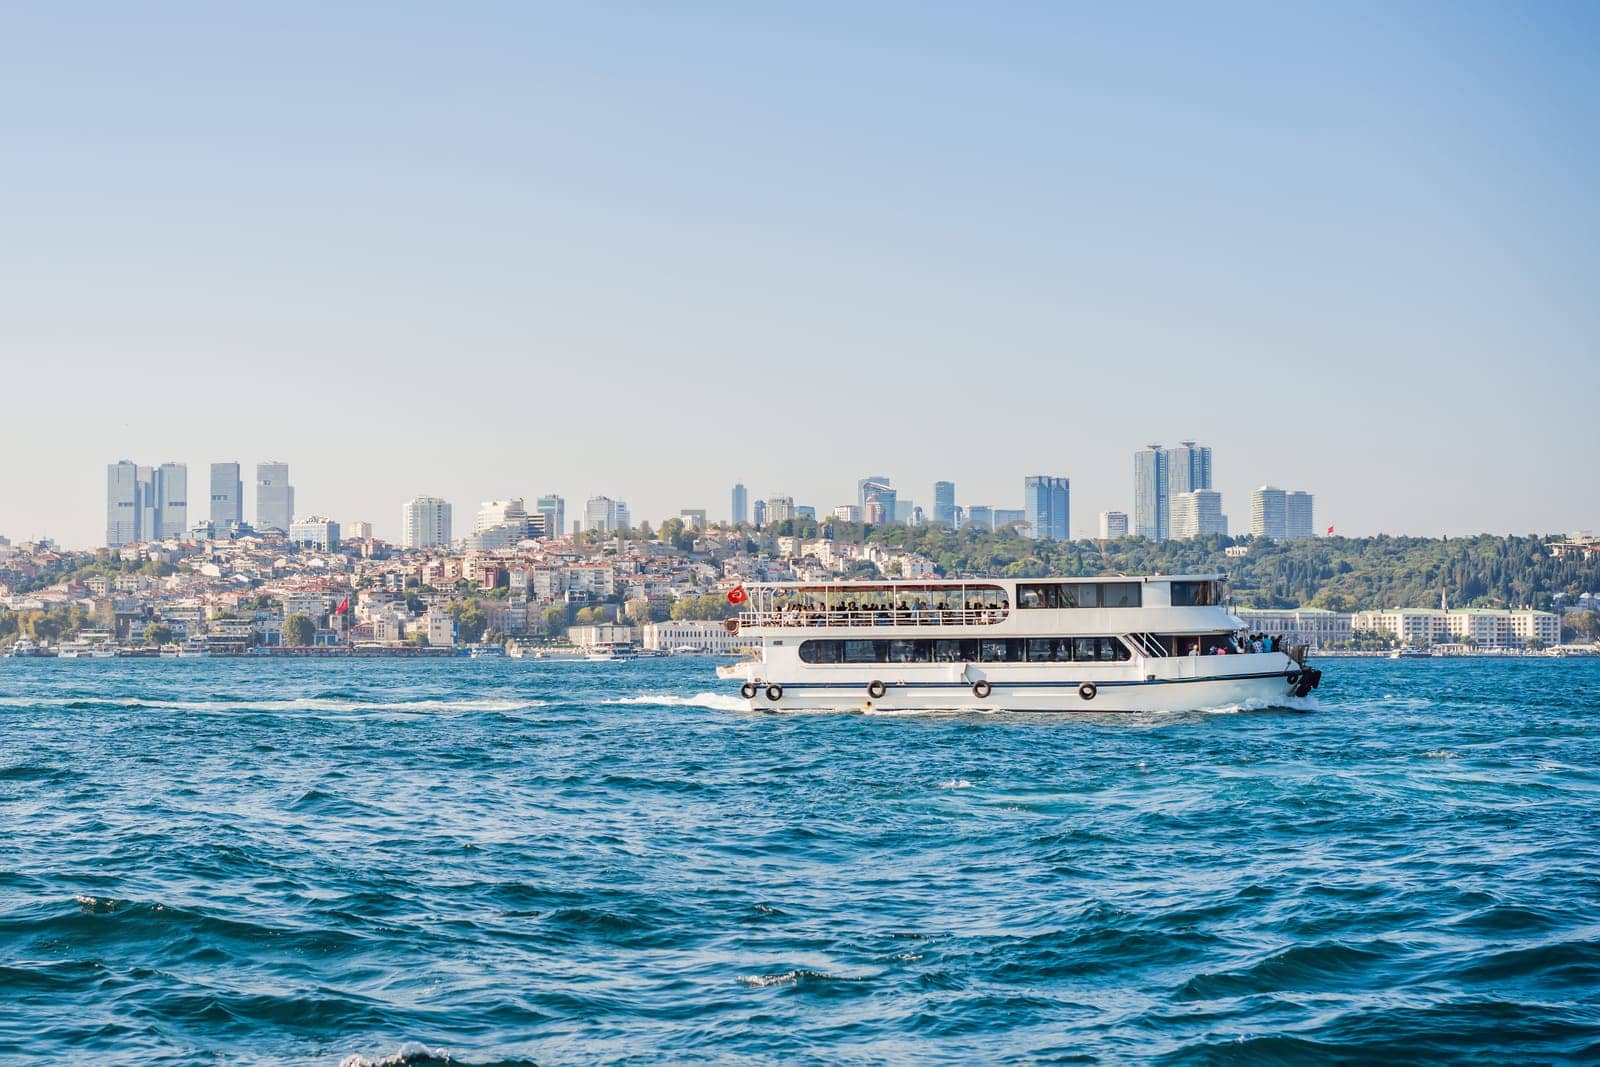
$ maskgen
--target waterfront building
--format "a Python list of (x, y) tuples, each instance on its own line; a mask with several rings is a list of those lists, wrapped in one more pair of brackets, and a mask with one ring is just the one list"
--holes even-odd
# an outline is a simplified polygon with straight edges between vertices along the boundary
[(299, 546), (319, 549), (325, 551), (336, 551), (340, 543), (340, 528), (338, 523), (330, 519), (317, 516), (292, 521), (287, 532), (289, 541)]
[(456, 621), (447, 611), (434, 607), (428, 610), (423, 619), (428, 645), (438, 647), (454, 646), (456, 638)]
[(1354, 632), (1388, 633), (1405, 645), (1421, 647), (1439, 644), (1460, 644), (1482, 649), (1519, 650), (1534, 642), (1550, 647), (1560, 642), (1560, 617), (1554, 613), (1524, 609), (1444, 609), (1392, 608), (1354, 613), (1352, 624)]
[(1347, 644), (1352, 638), (1354, 616), (1350, 613), (1303, 607), (1294, 609), (1237, 609), (1234, 613), (1245, 625), (1248, 630), (1282, 637), (1286, 644), (1307, 644), (1313, 653), (1325, 647)]
[(565, 530), (564, 498), (554, 493), (538, 497), (536, 503), (536, 511), (544, 517), (544, 536), (553, 537), (560, 537)]
[(1113, 540), (1128, 537), (1129, 523), (1127, 514), (1120, 511), (1104, 511), (1099, 514), (1099, 537), (1103, 540)]
[(258, 463), (256, 471), (256, 530), (263, 532), (275, 531), (281, 534), (288, 532), (294, 514), (294, 489), (289, 483), (288, 464), (276, 461)]
[(244, 523), (242, 474), (240, 464), (236, 461), (210, 464), (210, 485), (209, 518), (216, 530), (239, 527)]
[(933, 515), (933, 522), (953, 527), (957, 526), (955, 483), (948, 481), (936, 481), (933, 487), (934, 498)]
[(140, 490), (137, 466), (130, 461), (124, 460), (107, 466), (107, 499), (106, 546), (117, 548), (140, 540)]
[(1282, 540), (1287, 537), (1287, 511), (1286, 494), (1284, 490), (1264, 485), (1253, 492), (1251, 508), (1251, 536)]
[(1069, 506), (1070, 500), (1070, 479), (1063, 477), (1037, 475), (1025, 477), (1024, 510), (1024, 535), (1032, 538), (1061, 541), (1070, 540)]
[(1221, 510), (1221, 493), (1210, 489), (1198, 489), (1172, 494), (1169, 518), (1171, 538), (1180, 540), (1198, 537), (1227, 534), (1227, 520)]
[(731, 520), (734, 525), (743, 525), (749, 522), (748, 491), (742, 483), (736, 483), (732, 488), (731, 511)]
[(1313, 495), (1304, 491), (1289, 491), (1285, 499), (1286, 535), (1288, 539), (1308, 539), (1315, 537)]
[(448, 501), (432, 496), (417, 496), (404, 505), (402, 523), (402, 547), (409, 549), (428, 549), (449, 546), (451, 542), (452, 506)]
[(1165, 456), (1169, 498), (1179, 493), (1212, 488), (1212, 451), (1210, 447), (1197, 445), (1195, 441), (1182, 441), (1178, 447), (1166, 450)]
[(688, 652), (721, 655), (735, 655), (748, 643), (747, 639), (736, 633), (730, 633), (721, 622), (682, 620), (676, 621), (649, 623), (642, 627), (642, 646), (647, 649), (668, 652)]
[(982, 530), (993, 531), (995, 522), (994, 510), (991, 506), (975, 505), (967, 508), (966, 522)]
[(146, 539), (183, 539), (188, 532), (187, 495), (187, 465), (182, 463), (166, 462), (155, 471), (155, 502), (156, 512), (154, 534)]
[(1133, 534), (1153, 540), (1165, 540), (1169, 535), (1168, 502), (1169, 494), (1169, 478), (1167, 454), (1160, 444), (1151, 444), (1134, 454), (1134, 501)]

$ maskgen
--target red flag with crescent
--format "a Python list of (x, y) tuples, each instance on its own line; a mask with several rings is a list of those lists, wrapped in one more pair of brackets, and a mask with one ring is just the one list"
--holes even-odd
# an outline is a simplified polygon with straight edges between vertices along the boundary
[(729, 590), (725, 597), (730, 604), (736, 605), (744, 603), (749, 599), (746, 591), (741, 583)]

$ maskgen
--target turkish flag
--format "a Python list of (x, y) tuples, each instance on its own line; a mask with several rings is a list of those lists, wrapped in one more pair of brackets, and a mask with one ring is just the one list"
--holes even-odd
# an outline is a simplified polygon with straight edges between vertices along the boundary
[(748, 599), (748, 595), (742, 584), (740, 584), (729, 590), (725, 597), (729, 603), (735, 605), (745, 603)]
[(339, 604), (335, 610), (334, 615), (342, 615), (348, 612), (350, 604), (349, 598), (347, 595)]
[(1327, 530), (1327, 535), (1334, 535), (1334, 526), (1329, 526)]

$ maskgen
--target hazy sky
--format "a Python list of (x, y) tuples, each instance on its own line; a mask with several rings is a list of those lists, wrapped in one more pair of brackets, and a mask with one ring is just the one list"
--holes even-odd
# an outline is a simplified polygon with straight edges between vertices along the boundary
[(725, 518), (732, 481), (824, 508), (853, 499), (858, 476), (881, 472), (930, 509), (935, 478), (956, 480), (960, 502), (1019, 506), (1027, 473), (1071, 476), (1074, 533), (1093, 531), (1098, 510), (1132, 508), (1132, 452), (1146, 441), (1209, 443), (1233, 528), (1248, 526), (1248, 489), (1263, 482), (1315, 491), (1319, 523), (1350, 532), (1558, 531), (1600, 525), (1600, 62), (1600, 4), (1136, 5), (1119, 13), (1062, 3), (797, 5), (385, 4), (10, 4), (0, 14), (0, 530), (87, 546), (103, 540), (106, 462), (187, 460), (197, 506), (211, 460), (289, 462), (300, 512), (373, 521), (380, 536), (397, 536), (401, 503), (420, 492), (451, 498), (462, 529), (482, 498), (562, 492), (571, 518), (594, 493), (626, 498), (639, 519), (700, 505)]

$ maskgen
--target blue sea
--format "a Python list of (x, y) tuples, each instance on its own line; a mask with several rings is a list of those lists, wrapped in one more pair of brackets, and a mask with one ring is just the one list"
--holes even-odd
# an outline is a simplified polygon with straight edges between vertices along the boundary
[(1600, 1062), (1600, 661), (1326, 661), (1323, 689), (1302, 707), (1141, 716), (751, 714), (738, 709), (706, 659), (617, 664), (504, 661), (0, 661), (0, 1062), (149, 1064), (930, 1063)]

